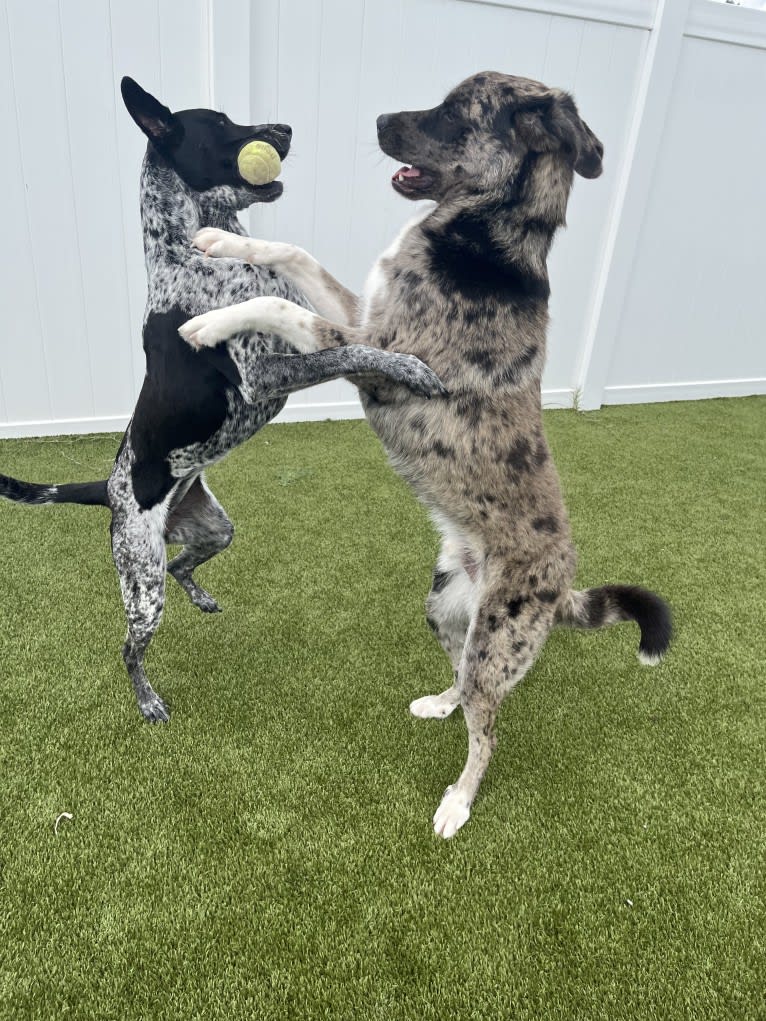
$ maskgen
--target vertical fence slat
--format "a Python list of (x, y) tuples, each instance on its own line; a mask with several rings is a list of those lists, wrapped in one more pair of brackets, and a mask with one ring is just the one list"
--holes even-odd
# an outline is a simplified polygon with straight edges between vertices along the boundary
[(131, 334), (129, 297), (125, 270), (123, 224), (120, 212), (120, 176), (115, 138), (116, 127), (110, 40), (109, 9), (101, 0), (68, 0), (61, 4), (62, 47), (66, 85), (66, 110), (71, 147), (71, 169), (78, 231), (84, 304), (83, 322), (89, 339), (90, 368), (93, 381), (95, 417), (129, 414), (136, 398), (134, 361), (141, 358), (139, 338)]
[(3, 259), (3, 271), (0, 277), (0, 298), (3, 310), (3, 328), (0, 334), (0, 350), (6, 414), (9, 421), (50, 419), (52, 413), (44, 352), (31, 237), (29, 227), (27, 199), (18, 130), (18, 115), (12, 71), (12, 53), (6, 7), (0, 4), (0, 93), (5, 99), (0, 105), (0, 133), (5, 142), (4, 158), (0, 163), (0, 184), (4, 198), (3, 219), (8, 238), (12, 239), (13, 257)]
[[(57, 0), (31, 5), (21, 0), (10, 0), (7, 6), (9, 20), (20, 145), (39, 312), (53, 417), (63, 420), (93, 415), (93, 393), (81, 274), (79, 228), (74, 203), (73, 184)], [(41, 88), (39, 67), (46, 68), (45, 88)]]

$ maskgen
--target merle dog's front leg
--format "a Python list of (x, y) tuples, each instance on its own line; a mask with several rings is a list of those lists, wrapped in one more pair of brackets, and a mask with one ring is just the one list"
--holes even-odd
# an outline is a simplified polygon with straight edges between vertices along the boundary
[(254, 265), (271, 267), (290, 280), (306, 297), (320, 315), (333, 322), (351, 326), (357, 319), (358, 297), (342, 285), (307, 252), (295, 245), (281, 242), (269, 242), (240, 235), (213, 227), (206, 227), (197, 232), (191, 244), (210, 258), (236, 258)]
[(240, 371), (248, 371), (248, 378), (244, 380), (249, 400), (260, 400), (289, 393), (326, 381), (342, 377), (364, 377), (367, 382), (373, 377), (404, 385), (414, 393), (423, 396), (444, 396), (447, 392), (435, 374), (415, 356), (385, 351), (364, 345), (365, 333), (361, 330), (332, 323), (291, 302), (276, 297), (258, 297), (242, 303), (209, 312), (191, 319), (179, 329), (180, 335), (195, 348), (212, 347), (237, 334), (256, 332), (278, 334), (302, 355), (297, 356), (263, 355), (243, 366), (232, 353)]

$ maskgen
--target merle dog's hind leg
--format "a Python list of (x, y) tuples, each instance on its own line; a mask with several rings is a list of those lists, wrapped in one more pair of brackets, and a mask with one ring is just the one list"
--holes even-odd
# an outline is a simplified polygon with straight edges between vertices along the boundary
[(185, 548), (169, 564), (167, 570), (186, 591), (192, 603), (205, 612), (219, 612), (220, 608), (214, 598), (197, 584), (193, 577), (194, 569), (228, 547), (233, 539), (234, 528), (224, 510), (207, 487), (203, 478), (198, 476), (180, 502), (172, 509), (167, 520), (165, 538), (168, 543), (183, 544)]
[(473, 802), (497, 742), (493, 732), (497, 713), (504, 698), (522, 679), (533, 663), (554, 623), (555, 602), (559, 594), (555, 588), (526, 592), (523, 578), (505, 577), (501, 564), (496, 566), (493, 582), (484, 586), (477, 611), (470, 628), (460, 666), (460, 701), (468, 731), (468, 756), (464, 769), (456, 782), (447, 788), (434, 816), (434, 830), (439, 835), (449, 839), (468, 820)]
[(439, 694), (423, 696), (410, 703), (410, 712), (416, 717), (442, 719), (450, 715), (460, 702), (461, 694), (459, 667), (470, 623), (475, 611), (478, 594), (478, 565), (468, 564), (472, 571), (473, 578), (466, 569), (466, 556), (449, 540), (444, 542), (434, 573), (432, 587), (426, 601), (426, 619), (435, 636), (450, 659), (454, 674), (453, 686)]
[(149, 682), (144, 667), (144, 657), (150, 641), (160, 622), (164, 605), (166, 558), (164, 538), (164, 507), (160, 506), (144, 512), (134, 505), (114, 511), (112, 523), (112, 548), (126, 612), (128, 631), (123, 650), (123, 658), (134, 689), (140, 712), (150, 722), (166, 722), (169, 718), (169, 710)]

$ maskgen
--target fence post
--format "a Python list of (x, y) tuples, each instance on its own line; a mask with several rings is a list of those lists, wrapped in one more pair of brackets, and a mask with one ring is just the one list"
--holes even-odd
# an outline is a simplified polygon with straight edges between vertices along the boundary
[(649, 38), (622, 167), (609, 220), (600, 269), (594, 293), (577, 381), (582, 409), (600, 408), (611, 361), (612, 350), (617, 337), (644, 215), (671, 97), (691, 0), (658, 0), (654, 23)]

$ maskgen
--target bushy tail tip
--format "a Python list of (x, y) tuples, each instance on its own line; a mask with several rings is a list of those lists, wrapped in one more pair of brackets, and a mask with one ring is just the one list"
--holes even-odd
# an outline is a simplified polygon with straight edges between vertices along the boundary
[(666, 653), (672, 639), (673, 631), (671, 611), (667, 603), (655, 593), (638, 586), (620, 585), (607, 585), (580, 591), (572, 590), (557, 611), (557, 623), (565, 626), (588, 629), (598, 628), (624, 621), (635, 621), (639, 626), (641, 634), (638, 651), (639, 661), (645, 665), (656, 665)]

